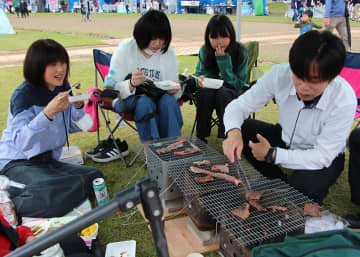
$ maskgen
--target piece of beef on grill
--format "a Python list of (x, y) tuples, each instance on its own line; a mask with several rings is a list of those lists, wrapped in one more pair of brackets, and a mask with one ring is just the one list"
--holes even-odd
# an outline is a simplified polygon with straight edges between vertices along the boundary
[(287, 212), (287, 208), (282, 206), (281, 206), (271, 205), (273, 206), (268, 206), (265, 208), (270, 209), (273, 211), (277, 211), (276, 210), (285, 212), (286, 210)]
[(166, 147), (160, 148), (156, 150), (155, 150), (157, 154), (164, 154), (170, 152), (175, 149), (183, 147), (185, 142), (187, 141), (185, 139), (181, 139), (183, 140), (180, 140), (171, 144)]
[(267, 209), (261, 206), (261, 204), (256, 200), (249, 200), (249, 202), (250, 206), (251, 206), (257, 210), (257, 211), (262, 212), (267, 211)]
[(262, 191), (247, 191), (245, 195), (246, 200), (260, 200), (262, 195), (264, 194), (265, 190), (260, 190)]
[(232, 214), (237, 217), (244, 220), (250, 216), (250, 214), (249, 207), (250, 207), (249, 203), (245, 202), (246, 203), (243, 203), (240, 207), (235, 209), (231, 211)]
[(304, 211), (303, 215), (305, 216), (320, 217), (321, 217), (321, 212), (322, 208), (318, 205), (310, 203), (306, 203), (304, 206)]
[(198, 167), (192, 166), (190, 167), (190, 171), (197, 174), (201, 174), (210, 175), (210, 176), (226, 180), (237, 185), (242, 184), (242, 182), (241, 180), (229, 175), (221, 173), (217, 173), (206, 170)]
[(211, 162), (208, 160), (205, 160), (201, 161), (194, 161), (193, 164), (198, 166), (207, 165), (211, 165)]
[(226, 164), (215, 164), (217, 165), (213, 165), (211, 168), (211, 171), (213, 171), (225, 173), (229, 173), (229, 168), (228, 166), (230, 165)]
[(212, 176), (207, 175), (205, 176), (199, 177), (195, 177), (194, 180), (199, 183), (207, 183), (215, 180), (214, 179)]
[(182, 151), (174, 152), (174, 155), (180, 155), (182, 156), (192, 154), (199, 152), (201, 152), (201, 149), (197, 147), (188, 147), (183, 150), (185, 151)]

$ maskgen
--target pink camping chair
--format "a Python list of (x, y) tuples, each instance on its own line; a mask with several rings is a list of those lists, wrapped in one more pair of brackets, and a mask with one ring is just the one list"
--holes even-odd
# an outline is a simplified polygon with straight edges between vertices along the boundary
[[(360, 116), (360, 53), (355, 53), (347, 52), (346, 61), (344, 67), (341, 72), (340, 75), (342, 77), (349, 83), (354, 90), (355, 94), (358, 99), (358, 104), (356, 112), (354, 119), (358, 119)], [(360, 124), (360, 120), (356, 125), (357, 128)]]

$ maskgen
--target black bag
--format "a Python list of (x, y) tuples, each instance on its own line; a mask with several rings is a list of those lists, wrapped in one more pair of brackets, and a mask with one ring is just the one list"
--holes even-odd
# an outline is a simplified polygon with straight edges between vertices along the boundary
[[(150, 80), (146, 79), (143, 84), (140, 85), (135, 87), (136, 91), (135, 90), (135, 95), (145, 95), (149, 97), (155, 102), (156, 102), (168, 91), (165, 91), (155, 86), (154, 82)], [(128, 74), (124, 80), (131, 79), (132, 74)]]

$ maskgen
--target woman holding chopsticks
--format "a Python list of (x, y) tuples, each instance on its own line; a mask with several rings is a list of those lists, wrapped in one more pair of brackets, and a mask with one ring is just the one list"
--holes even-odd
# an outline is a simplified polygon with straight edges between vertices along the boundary
[(42, 39), (34, 42), (28, 50), (25, 58), (23, 71), (25, 80), (14, 92), (11, 98), (6, 129), (2, 133), (2, 137), (0, 141), (0, 174), (6, 176), (11, 180), (27, 185), (24, 189), (12, 188), (8, 190), (10, 197), (14, 203), (16, 213), (21, 216), (36, 217), (56, 217), (65, 215), (89, 196), (92, 191), (92, 182), (95, 178), (103, 177), (102, 172), (96, 168), (59, 162), (60, 155), (63, 147), (68, 140), (68, 133), (77, 132), (81, 130), (76, 124), (85, 114), (82, 102), (69, 103), (70, 86), (68, 81), (69, 69), (69, 57), (64, 47), (52, 39)]

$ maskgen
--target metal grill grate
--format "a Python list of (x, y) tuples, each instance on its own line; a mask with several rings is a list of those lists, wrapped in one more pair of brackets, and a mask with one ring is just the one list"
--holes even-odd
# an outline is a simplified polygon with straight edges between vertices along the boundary
[[(176, 199), (183, 196), (182, 194), (168, 174), (173, 170), (183, 169), (186, 163), (190, 163), (194, 161), (202, 160), (204, 155), (211, 153), (215, 153), (216, 151), (208, 146), (200, 140), (195, 137), (191, 138), (188, 138), (184, 144), (184, 146), (174, 150), (168, 153), (162, 154), (157, 154), (156, 151), (157, 149), (165, 147), (171, 144), (180, 140), (182, 138), (171, 138), (161, 139), (151, 144), (149, 144), (147, 152), (147, 165), (148, 173), (150, 177), (157, 181), (159, 188), (161, 192), (162, 199), (169, 200)], [(183, 156), (179, 156), (172, 154), (176, 151), (183, 151), (187, 147), (195, 147), (201, 148), (201, 152), (187, 155)]]
[(197, 195), (201, 195), (218, 192), (221, 192), (225, 190), (240, 188), (243, 188), (243, 186), (238, 186), (233, 183), (227, 181), (222, 179), (217, 178), (213, 181), (205, 183), (200, 183), (196, 182), (194, 178), (204, 176), (202, 175), (193, 173), (189, 170), (190, 166), (195, 166), (210, 171), (212, 165), (221, 164), (228, 164), (229, 170), (228, 176), (229, 175), (239, 178), (246, 184), (246, 179), (254, 179), (262, 176), (253, 168), (253, 167), (243, 161), (242, 162), (241, 169), (237, 163), (231, 164), (226, 157), (216, 152), (206, 152), (208, 153), (203, 155), (201, 160), (209, 160), (211, 164), (198, 166), (193, 164), (193, 161), (185, 163), (184, 162), (184, 166), (169, 170), (169, 176), (175, 181), (177, 185), (184, 194), (190, 196)]
[(282, 206), (287, 208), (287, 212), (277, 211), (271, 211), (259, 212), (252, 208), (250, 210), (251, 215), (245, 220), (236, 217), (231, 214), (232, 210), (241, 206), (245, 201), (245, 188), (232, 189), (222, 192), (216, 194), (199, 196), (199, 199), (212, 216), (221, 224), (223, 229), (231, 234), (232, 240), (238, 240), (247, 246), (253, 246), (275, 237), (280, 237), (285, 235), (290, 232), (304, 228), (305, 221), (303, 215), (303, 208), (305, 203), (310, 202), (308, 198), (285, 183), (278, 179), (274, 180), (269, 180), (265, 178), (257, 178), (259, 179), (249, 181), (254, 191), (266, 190), (265, 191), (259, 202), (264, 207), (272, 205)]

